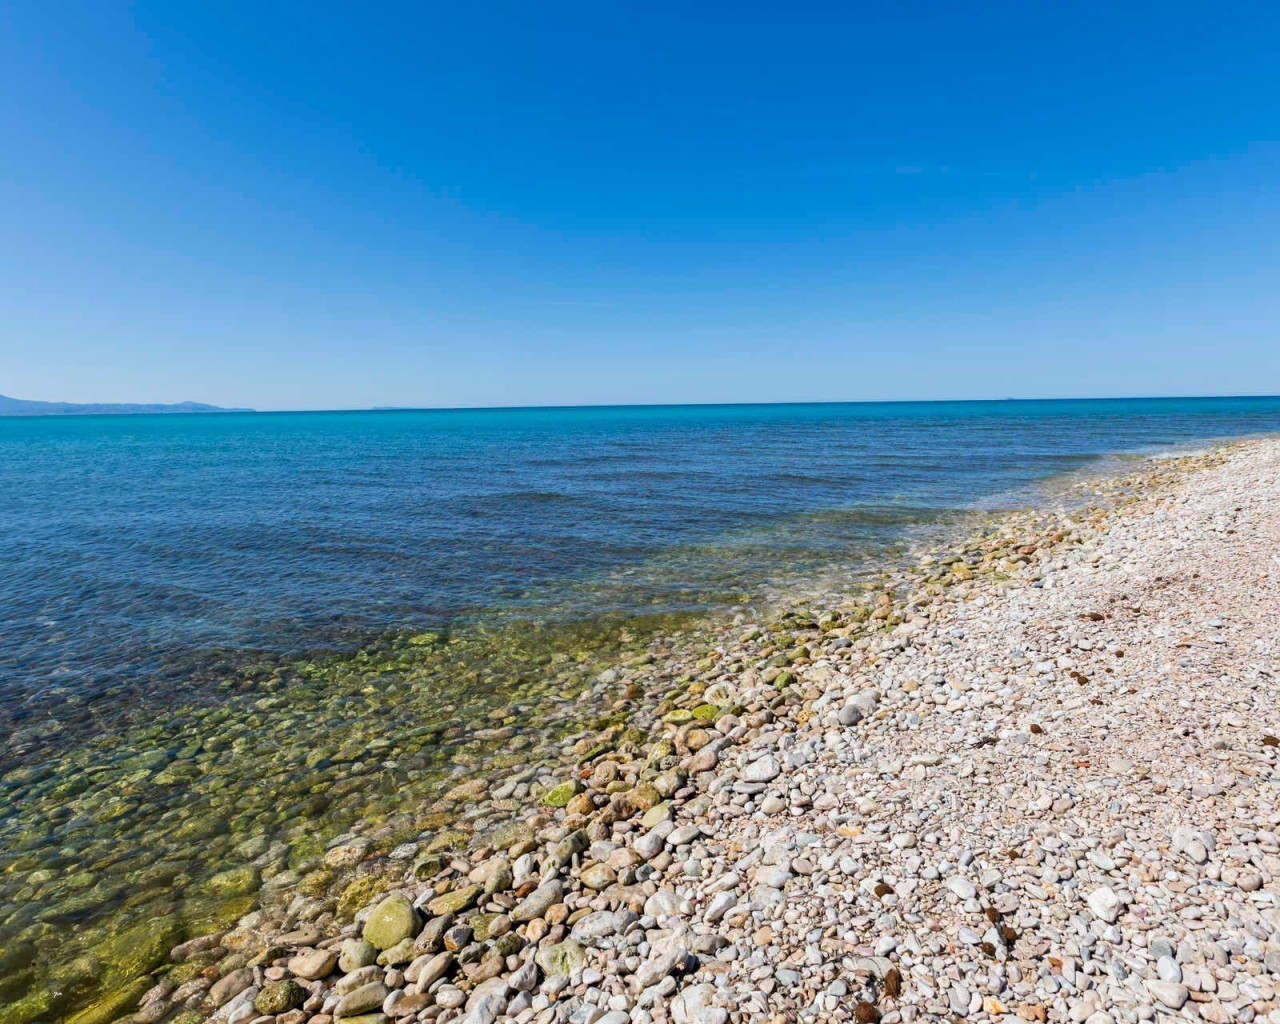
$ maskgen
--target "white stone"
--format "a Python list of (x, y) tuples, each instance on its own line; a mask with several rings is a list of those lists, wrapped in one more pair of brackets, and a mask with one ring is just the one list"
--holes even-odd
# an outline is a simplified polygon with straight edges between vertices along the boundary
[(1115, 891), (1109, 886), (1104, 886), (1095, 890), (1089, 895), (1087, 902), (1090, 909), (1098, 918), (1108, 924), (1115, 923), (1123, 908), (1123, 902)]
[(767, 783), (777, 778), (781, 774), (781, 769), (776, 758), (771, 755), (765, 755), (750, 763), (742, 769), (741, 776), (743, 781), (751, 783)]
[(976, 898), (977, 890), (975, 885), (967, 879), (958, 876), (952, 878), (947, 882), (947, 886), (956, 896), (965, 901)]

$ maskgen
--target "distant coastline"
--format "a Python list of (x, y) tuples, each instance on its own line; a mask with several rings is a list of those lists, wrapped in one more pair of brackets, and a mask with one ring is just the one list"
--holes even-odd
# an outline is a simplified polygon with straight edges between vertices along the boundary
[(713, 410), (728, 409), (884, 407), (1014, 405), (1070, 405), (1074, 403), (1129, 403), (1181, 401), (1212, 402), (1266, 401), (1280, 396), (1269, 392), (1239, 394), (1098, 396), (1043, 397), (1011, 396), (992, 398), (916, 398), (722, 402), (665, 402), (527, 405), (471, 405), (449, 406), (415, 405), (385, 405), (324, 408), (283, 408), (262, 410), (246, 407), (225, 407), (190, 401), (174, 403), (81, 403), (29, 400), (0, 395), (0, 416), (127, 415), (221, 413), (257, 413), (263, 415), (395, 413), (445, 413), (544, 412), (549, 413), (617, 411), (628, 412), (697, 409)]
[(0, 395), (0, 416), (42, 416), (148, 414), (249, 412), (256, 411), (248, 408), (226, 408), (208, 404), (188, 401), (170, 404), (105, 403), (79, 403), (27, 400)]

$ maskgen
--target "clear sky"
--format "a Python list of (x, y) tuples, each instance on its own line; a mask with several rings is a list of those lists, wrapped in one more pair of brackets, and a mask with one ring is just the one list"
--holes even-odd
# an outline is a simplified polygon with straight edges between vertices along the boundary
[(1280, 5), (1273, 3), (599, 3), (255, 3), (8, 0), (0, 10), (0, 394), (59, 401), (204, 401), (269, 408), (807, 400), (1280, 392)]

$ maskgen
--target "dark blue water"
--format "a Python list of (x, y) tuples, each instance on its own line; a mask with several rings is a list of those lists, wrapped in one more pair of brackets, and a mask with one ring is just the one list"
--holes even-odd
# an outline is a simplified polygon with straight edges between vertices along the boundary
[(674, 407), (0, 419), (0, 729), (37, 703), (45, 714), (128, 691), (178, 686), (247, 652), (275, 652), (346, 643), (385, 629), (442, 625), (495, 613), (548, 617), (706, 607), (762, 593), (773, 581), (837, 569), (902, 536), (904, 531), (977, 504), (1012, 501), (1034, 482), (1102, 455), (1280, 429), (1280, 398)]

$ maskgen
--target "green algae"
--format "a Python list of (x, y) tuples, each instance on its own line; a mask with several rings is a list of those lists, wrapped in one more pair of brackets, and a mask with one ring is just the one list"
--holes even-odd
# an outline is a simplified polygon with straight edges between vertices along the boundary
[(402, 941), (413, 936), (422, 924), (410, 900), (402, 895), (393, 895), (380, 902), (372, 911), (363, 928), (362, 937), (379, 951), (390, 949)]
[(556, 786), (549, 790), (539, 798), (539, 802), (547, 806), (560, 808), (565, 806), (581, 789), (581, 784), (577, 779), (567, 781)]
[(270, 981), (263, 986), (253, 1003), (254, 1009), (259, 1013), (267, 1015), (279, 1014), (302, 1005), (308, 993), (301, 986), (291, 979)]
[[(186, 939), (227, 928), (275, 892), (298, 892), (348, 918), (388, 887), (375, 873), (344, 880), (344, 868), (325, 861), (330, 843), (355, 829), (373, 842), (355, 858), (387, 853), (404, 842), (446, 855), (471, 843), (473, 834), (452, 824), (487, 792), (487, 781), (526, 767), (567, 735), (610, 729), (612, 738), (586, 745), (578, 753), (584, 763), (629, 743), (635, 750), (646, 739), (611, 702), (597, 706), (583, 698), (604, 669), (625, 663), (641, 673), (655, 660), (645, 648), (653, 637), (680, 633), (694, 617), (655, 616), (649, 619), (545, 626), (519, 624), (461, 634), (386, 638), (369, 649), (275, 665), (254, 665), (213, 685), (200, 699), (166, 709), (148, 708), (149, 720), (125, 724), (0, 775), (0, 802), (16, 811), (0, 822), (0, 950), (25, 950), (23, 962), (6, 972), (6, 1024), (91, 1022), (122, 1016), (167, 962), (169, 948)], [(167, 966), (176, 981), (192, 969)]]
[(138, 978), (110, 992), (105, 996), (81, 1010), (72, 1014), (68, 1019), (68, 1024), (108, 1024), (131, 1009), (149, 986), (147, 978)]

